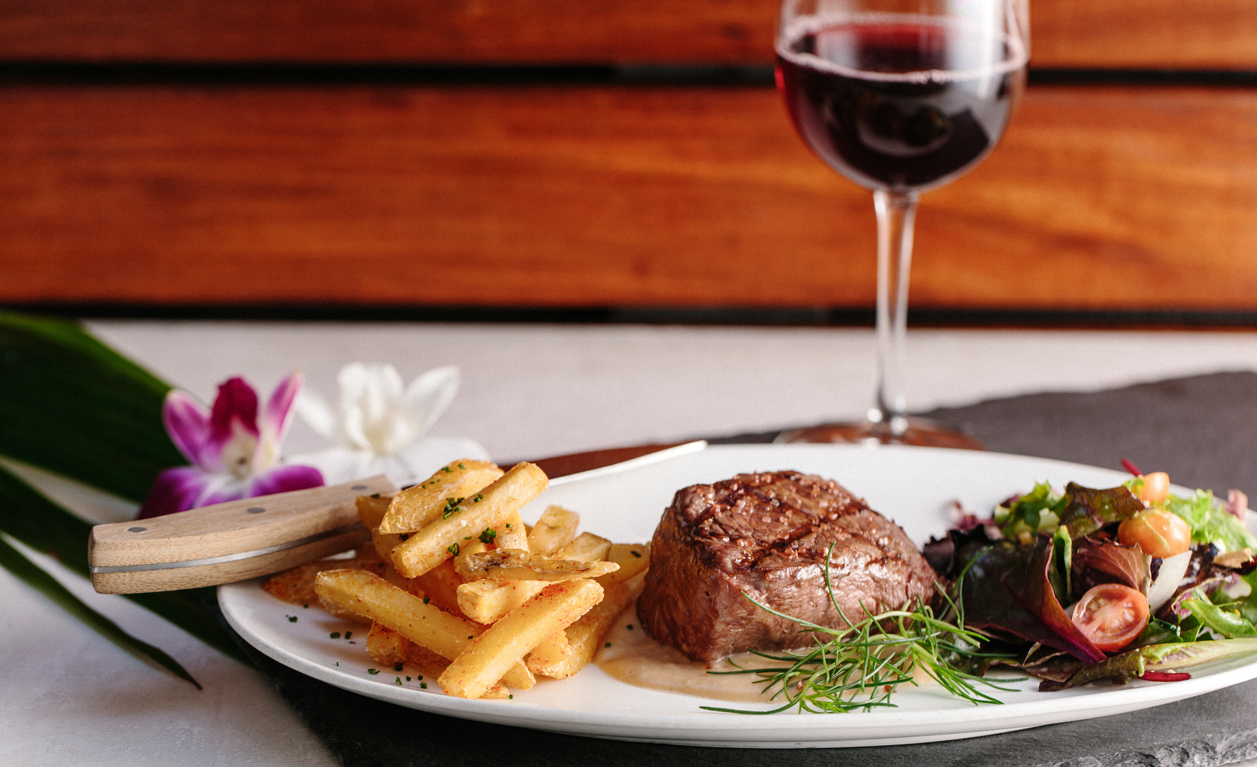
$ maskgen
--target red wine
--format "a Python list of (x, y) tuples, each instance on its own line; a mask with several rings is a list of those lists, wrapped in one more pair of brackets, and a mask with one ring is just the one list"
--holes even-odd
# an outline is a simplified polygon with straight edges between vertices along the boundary
[(827, 24), (814, 17), (798, 18), (784, 36), (777, 58), (777, 81), (797, 130), (810, 147), (833, 168), (864, 187), (899, 191), (922, 190), (941, 185), (968, 170), (993, 149), (1004, 131), (1024, 81), (1025, 53), (1007, 37), (981, 36), (974, 31), (914, 16), (879, 15)]

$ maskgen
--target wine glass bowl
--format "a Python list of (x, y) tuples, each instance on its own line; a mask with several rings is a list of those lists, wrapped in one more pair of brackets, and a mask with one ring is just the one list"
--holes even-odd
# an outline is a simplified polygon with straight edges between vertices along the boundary
[(848, 178), (866, 188), (920, 192), (946, 184), (974, 166), (992, 150), (1004, 132), (1024, 84), (1025, 50), (1019, 35), (950, 12), (958, 3), (943, 4), (947, 12), (931, 11), (934, 3), (923, 3), (917, 12), (891, 12), (882, 9), (902, 4), (870, 1), (834, 3), (814, 0), (810, 2), (787, 2), (777, 46), (777, 82), (798, 133), (821, 159)]
[(818, 157), (848, 179), (873, 191), (878, 227), (877, 396), (866, 423), (827, 425), (785, 435), (787, 441), (870, 441), (963, 446), (965, 438), (936, 425), (909, 421), (902, 392), (907, 290), (918, 194), (951, 182), (974, 167), (995, 148), (1010, 120), (1024, 86), (1029, 42), (1026, 0), (785, 0), (778, 29), (776, 81), (797, 132)]

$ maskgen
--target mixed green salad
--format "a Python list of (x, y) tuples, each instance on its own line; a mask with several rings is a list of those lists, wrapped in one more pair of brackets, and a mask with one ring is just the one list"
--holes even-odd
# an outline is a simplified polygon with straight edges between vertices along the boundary
[(1244, 524), (1248, 498), (1234, 490), (1224, 502), (1203, 489), (1182, 497), (1172, 492), (1166, 473), (1138, 474), (1117, 488), (1093, 489), (1070, 483), (1061, 491), (1044, 482), (998, 506), (988, 520), (967, 517), (944, 538), (927, 543), (924, 553), (936, 571), (956, 584), (956, 618), (987, 637), (981, 656), (959, 659), (966, 667), (1012, 666), (1041, 679), (1040, 690), (1057, 690), (1101, 679), (1171, 681), (1189, 678), (1189, 667), (1257, 651), (1257, 541)]

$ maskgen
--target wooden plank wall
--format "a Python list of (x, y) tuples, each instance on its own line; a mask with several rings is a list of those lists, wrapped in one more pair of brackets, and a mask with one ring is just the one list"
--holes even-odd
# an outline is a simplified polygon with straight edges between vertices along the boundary
[[(797, 139), (762, 68), (770, 64), (777, 2), (758, 0), (386, 0), (355, 4), (325, 0), (173, 0), (163, 4), (126, 0), (0, 1), (0, 304), (463, 306), (868, 306), (874, 301), (873, 224), (869, 195), (828, 171)], [(912, 283), (912, 305), (933, 308), (1257, 311), (1257, 0), (1032, 0), (1032, 64), (1037, 75), (1002, 146), (972, 174), (923, 198)]]

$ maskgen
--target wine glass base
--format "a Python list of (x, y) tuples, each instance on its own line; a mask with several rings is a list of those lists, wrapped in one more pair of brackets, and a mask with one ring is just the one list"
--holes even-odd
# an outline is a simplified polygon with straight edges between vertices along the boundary
[(971, 435), (937, 422), (924, 419), (908, 418), (908, 428), (901, 434), (893, 434), (885, 424), (866, 422), (825, 424), (782, 432), (774, 441), (778, 443), (850, 443), (859, 444), (876, 443), (977, 450), (985, 450), (981, 442)]

